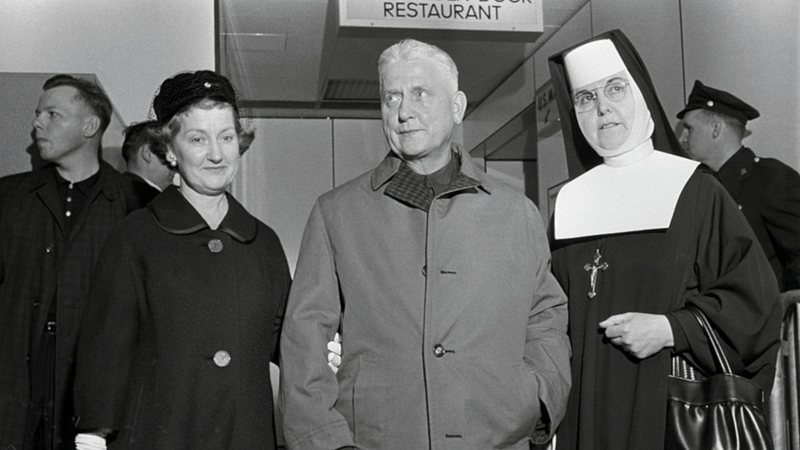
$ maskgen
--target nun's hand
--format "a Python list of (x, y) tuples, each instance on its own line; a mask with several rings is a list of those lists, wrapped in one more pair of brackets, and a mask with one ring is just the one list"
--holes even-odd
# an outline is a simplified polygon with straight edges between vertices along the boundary
[(598, 324), (611, 343), (639, 359), (643, 359), (653, 355), (662, 349), (674, 345), (672, 330), (668, 320), (664, 315), (629, 312), (628, 313), (613, 315)]

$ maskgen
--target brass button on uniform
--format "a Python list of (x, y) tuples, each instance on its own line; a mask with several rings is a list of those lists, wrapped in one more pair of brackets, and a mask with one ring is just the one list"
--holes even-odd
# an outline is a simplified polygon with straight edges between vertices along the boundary
[(421, 272), (424, 277), (428, 276), (427, 275), (427, 267), (428, 266), (424, 265)]
[(213, 360), (215, 364), (219, 367), (225, 367), (229, 365), (231, 360), (231, 356), (227, 351), (223, 350), (218, 350), (214, 355)]
[(52, 244), (45, 246), (45, 253), (49, 254), (52, 253), (53, 253), (54, 249), (55, 249), (53, 244)]
[(223, 249), (223, 244), (221, 240), (219, 239), (213, 239), (209, 240), (207, 245), (209, 250), (213, 253), (220, 253)]
[(433, 348), (433, 352), (436, 357), (440, 358), (444, 356), (445, 352), (445, 351), (444, 347), (440, 344), (436, 344)]

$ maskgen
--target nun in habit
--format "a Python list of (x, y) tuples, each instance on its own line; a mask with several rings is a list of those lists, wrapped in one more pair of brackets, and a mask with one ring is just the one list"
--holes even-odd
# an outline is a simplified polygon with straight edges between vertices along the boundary
[(565, 418), (558, 432), (557, 449), (599, 450), (664, 448), (667, 384), (673, 354), (681, 354), (706, 374), (716, 371), (705, 336), (686, 306), (697, 305), (717, 329), (735, 372), (760, 384), (767, 396), (772, 383), (779, 342), (780, 318), (777, 284), (769, 264), (739, 209), (717, 181), (695, 162), (677, 155), (680, 149), (645, 68), (635, 49), (621, 32), (613, 30), (549, 58), (572, 173), (588, 170), (565, 185), (558, 195), (552, 227), (553, 271), (569, 298), (569, 331), (573, 350), (572, 365), (573, 383)]

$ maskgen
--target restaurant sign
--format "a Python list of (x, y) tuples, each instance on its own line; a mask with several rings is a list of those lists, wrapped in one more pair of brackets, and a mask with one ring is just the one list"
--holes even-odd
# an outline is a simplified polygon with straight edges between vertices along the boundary
[(542, 7), (541, 0), (425, 0), (403, 1), (359, 0), (339, 0), (339, 27), (370, 28), (426, 29), (539, 33), (543, 32)]

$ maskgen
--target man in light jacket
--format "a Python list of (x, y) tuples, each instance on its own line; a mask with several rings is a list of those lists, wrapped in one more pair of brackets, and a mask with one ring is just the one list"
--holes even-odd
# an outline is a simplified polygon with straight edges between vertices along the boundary
[[(468, 155), (452, 142), (453, 130), (463, 119), (467, 98), (458, 88), (458, 70), (448, 54), (435, 46), (407, 39), (386, 49), (378, 60), (383, 126), (391, 150), (377, 168), (319, 197), (308, 221), (286, 312), (281, 343), (281, 399), (285, 437), (289, 449), (440, 449), (528, 449), (530, 444), (547, 442), (563, 416), (570, 384), (566, 297), (550, 272), (550, 255), (541, 215), (524, 194), (478, 169)], [(326, 345), (338, 330), (342, 335), (342, 363), (336, 375), (327, 367)]]

